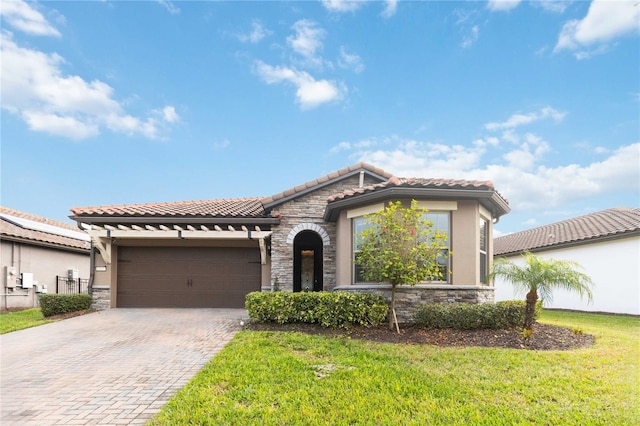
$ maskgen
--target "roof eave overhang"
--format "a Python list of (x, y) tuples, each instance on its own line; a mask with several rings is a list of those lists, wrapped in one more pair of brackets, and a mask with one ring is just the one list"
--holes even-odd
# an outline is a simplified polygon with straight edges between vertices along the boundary
[(4, 241), (13, 242), (28, 245), (49, 248), (64, 251), (86, 254), (90, 254), (90, 248), (77, 247), (66, 245), (60, 244), (29, 239), (25, 238), (6, 235), (2, 235), (0, 240)]
[(401, 187), (391, 187), (354, 196), (331, 202), (326, 207), (324, 216), (324, 220), (334, 222), (336, 221), (341, 210), (366, 204), (395, 199), (403, 199), (412, 198), (421, 199), (428, 198), (434, 200), (442, 199), (469, 200), (477, 200), (492, 213), (493, 217), (497, 218), (511, 211), (507, 202), (494, 190), (431, 188)]
[(379, 174), (366, 169), (358, 169), (334, 178), (292, 194), (264, 204), (264, 209), (268, 210), (274, 207), (310, 193), (337, 182), (353, 176), (358, 175), (362, 172), (369, 176), (379, 180), (380, 182), (384, 182), (388, 180), (388, 177)]
[(280, 218), (264, 217), (213, 217), (191, 216), (181, 216), (177, 217), (173, 216), (90, 216), (74, 215), (69, 218), (79, 223), (90, 224), (110, 224), (114, 223), (119, 224), (127, 223), (134, 224), (208, 224), (231, 225), (237, 224), (254, 225), (276, 225), (280, 223)]
[(498, 254), (494, 254), (494, 257), (509, 257), (518, 256), (527, 251), (533, 253), (537, 253), (552, 250), (567, 248), (595, 243), (607, 242), (609, 241), (640, 236), (640, 229), (634, 229), (636, 230), (627, 231), (603, 236), (599, 236), (578, 240), (552, 244), (538, 247), (526, 248), (519, 250), (511, 251)]

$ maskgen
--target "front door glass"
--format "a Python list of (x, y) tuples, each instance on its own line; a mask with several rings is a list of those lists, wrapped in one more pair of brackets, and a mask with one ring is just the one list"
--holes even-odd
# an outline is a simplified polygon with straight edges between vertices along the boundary
[(313, 291), (314, 287), (314, 250), (302, 250), (301, 269), (301, 283), (302, 291)]

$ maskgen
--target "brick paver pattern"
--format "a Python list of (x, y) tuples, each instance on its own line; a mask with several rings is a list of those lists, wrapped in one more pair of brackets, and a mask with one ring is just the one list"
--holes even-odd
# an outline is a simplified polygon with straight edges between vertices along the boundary
[(216, 354), (241, 328), (241, 321), (246, 319), (246, 311), (229, 309), (110, 309), (0, 336), (1, 389), (0, 398), (1, 417), (0, 422), (3, 426), (16, 425), (129, 425), (144, 424)]

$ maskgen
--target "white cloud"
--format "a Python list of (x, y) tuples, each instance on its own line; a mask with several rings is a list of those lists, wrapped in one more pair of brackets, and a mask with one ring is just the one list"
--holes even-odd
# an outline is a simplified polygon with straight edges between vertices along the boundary
[(347, 0), (322, 0), (322, 3), (325, 8), (326, 9), (331, 12), (342, 13), (355, 11), (364, 5), (366, 3), (362, 0), (351, 1)]
[(381, 16), (385, 18), (389, 18), (395, 14), (397, 10), (397, 5), (398, 1), (396, 0), (386, 0), (385, 3), (385, 7), (382, 13), (381, 12)]
[(356, 142), (352, 142), (344, 141), (333, 147), (330, 150), (331, 153), (337, 153), (342, 151), (346, 151), (350, 150), (355, 149), (361, 150), (365, 148), (369, 148), (389, 141), (391, 139), (387, 139), (384, 141), (379, 141), (375, 139), (363, 139)]
[(316, 56), (317, 51), (322, 49), (323, 45), (322, 40), (325, 36), (325, 32), (322, 28), (318, 27), (317, 23), (311, 20), (303, 19), (294, 23), (292, 27), (296, 34), (287, 37), (287, 42), (292, 49), (313, 64), (318, 65), (322, 65), (322, 59)]
[[(557, 122), (562, 121), (567, 113), (558, 111), (551, 107), (544, 107), (538, 111), (525, 114), (513, 114), (510, 118), (503, 122), (491, 122), (484, 125), (485, 129), (492, 131), (499, 130), (511, 130), (523, 125), (529, 124), (537, 121), (549, 118)], [(502, 137), (508, 139), (508, 136), (504, 136)]]
[(353, 150), (351, 156), (354, 160), (370, 162), (399, 176), (491, 180), (497, 189), (508, 199), (513, 211), (523, 211), (543, 205), (547, 208), (557, 207), (569, 202), (626, 190), (636, 194), (640, 191), (640, 142), (620, 147), (603, 160), (586, 165), (570, 164), (551, 167), (541, 165), (542, 154), (550, 149), (549, 145), (534, 135), (525, 135), (526, 142), (501, 157), (493, 156), (481, 165), (481, 161), (486, 153), (484, 144), (473, 144), (469, 146), (449, 146), (441, 144), (397, 139), (393, 148), (376, 150), (356, 149), (347, 142), (343, 142), (345, 148)]
[(513, 9), (517, 7), (521, 0), (489, 0), (487, 4), (487, 8), (492, 11), (508, 11)]
[(331, 148), (330, 151), (332, 153), (336, 153), (352, 149), (352, 144), (349, 142), (345, 141), (341, 142), (337, 145)]
[(604, 44), (592, 49), (582, 50), (575, 52), (574, 56), (579, 60), (588, 59), (594, 56), (599, 55), (604, 53), (608, 50), (610, 46), (608, 44)]
[(156, 0), (157, 2), (158, 3), (165, 7), (168, 12), (174, 15), (179, 13), (181, 12), (180, 8), (179, 8), (173, 4), (174, 3), (168, 0)]
[(581, 59), (591, 56), (584, 48), (590, 48), (595, 45), (596, 52), (600, 53), (607, 48), (605, 44), (616, 38), (631, 34), (637, 34), (640, 29), (640, 7), (636, 1), (615, 1), (593, 0), (585, 17), (580, 20), (571, 20), (565, 23), (560, 33), (554, 51), (557, 52), (564, 49), (575, 51), (579, 51), (577, 55)]
[(16, 45), (10, 33), (2, 33), (0, 46), (2, 55), (0, 88), (3, 109), (22, 118), (31, 130), (48, 133), (73, 139), (84, 139), (98, 135), (103, 126), (113, 131), (133, 135), (141, 135), (148, 138), (159, 138), (167, 123), (173, 123), (180, 120), (173, 106), (166, 106), (160, 111), (152, 112), (153, 116), (142, 119), (126, 113), (122, 104), (113, 98), (113, 88), (99, 80), (89, 82), (77, 75), (63, 75), (61, 67), (65, 59), (55, 53), (48, 54)]
[(536, 135), (530, 133), (524, 136), (525, 142), (520, 145), (518, 149), (506, 153), (502, 156), (507, 162), (507, 166), (522, 170), (529, 170), (533, 169), (537, 161), (541, 159), (544, 153), (546, 153), (549, 149), (549, 145)]
[[(334, 152), (342, 151), (350, 149), (354, 151), (352, 157), (378, 165), (402, 176), (413, 176), (446, 177), (454, 170), (465, 170), (477, 167), (482, 156), (486, 151), (485, 147), (478, 144), (471, 147), (467, 147), (460, 145), (449, 145), (433, 142), (427, 142), (410, 139), (405, 140), (394, 137), (381, 140), (367, 139), (365, 143), (354, 143), (344, 142), (339, 145), (340, 149)], [(380, 145), (396, 145), (390, 149), (370, 149)], [(424, 170), (429, 170), (426, 175)]]
[(468, 48), (472, 46), (477, 40), (479, 36), (479, 29), (478, 25), (474, 25), (471, 29), (470, 34), (464, 38), (461, 44), (462, 49), (463, 48)]
[(296, 70), (295, 68), (279, 67), (273, 67), (261, 61), (254, 61), (254, 71), (268, 84), (280, 83), (285, 81), (293, 84), (296, 88), (296, 100), (302, 109), (309, 109), (314, 108), (322, 104), (339, 100), (344, 96), (346, 89), (334, 82), (326, 80), (317, 80), (307, 72)]
[(176, 123), (180, 121), (180, 119), (179, 115), (175, 112), (175, 107), (171, 106), (165, 106), (162, 110), (162, 116), (164, 120), (168, 123)]
[[(353, 12), (364, 6), (369, 0), (322, 0), (322, 3), (326, 10), (333, 13), (342, 13)], [(384, 18), (389, 18), (396, 14), (397, 8), (398, 0), (384, 0), (384, 8), (380, 15)]]
[(340, 55), (338, 59), (338, 65), (343, 68), (352, 70), (357, 73), (364, 71), (365, 67), (359, 55), (352, 53), (348, 53), (344, 47), (345, 46), (340, 46)]
[(214, 142), (213, 146), (213, 150), (218, 151), (223, 150), (227, 148), (231, 145), (231, 143), (228, 139), (224, 139), (224, 140), (216, 142)]
[(262, 23), (258, 20), (254, 20), (252, 23), (252, 31), (248, 34), (242, 34), (238, 36), (239, 40), (244, 43), (249, 42), (255, 44), (259, 42), (264, 38), (272, 34), (271, 31), (263, 27)]
[(571, 3), (571, 1), (565, 0), (540, 0), (538, 1), (531, 2), (532, 5), (539, 7), (547, 11), (557, 13), (563, 13), (566, 9)]
[(6, 22), (10, 26), (15, 29), (32, 35), (61, 37), (60, 32), (55, 28), (45, 19), (43, 15), (30, 4), (22, 0), (15, 1), (3, 1), (0, 7), (0, 15)]
[(71, 116), (62, 116), (51, 113), (47, 113), (40, 111), (30, 111), (26, 110), (22, 112), (22, 117), (31, 130), (45, 132), (77, 140), (85, 139), (99, 135), (99, 129), (97, 125), (93, 123), (83, 122)]

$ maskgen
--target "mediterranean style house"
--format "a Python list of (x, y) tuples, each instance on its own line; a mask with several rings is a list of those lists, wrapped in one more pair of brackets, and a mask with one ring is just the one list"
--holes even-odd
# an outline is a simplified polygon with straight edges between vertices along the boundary
[(510, 211), (507, 201), (496, 191), (491, 182), (418, 178), (399, 178), (366, 163), (359, 163), (266, 198), (243, 198), (94, 207), (73, 208), (71, 218), (90, 234), (93, 245), (100, 255), (94, 257), (91, 287), (97, 307), (243, 307), (245, 295), (253, 291), (364, 291), (389, 293), (390, 285), (362, 282), (354, 258), (358, 248), (355, 236), (366, 226), (365, 215), (383, 209), (388, 202), (400, 200), (408, 204), (413, 200), (428, 210), (427, 217), (450, 238), (443, 249), (451, 254), (443, 267), (448, 272), (443, 280), (406, 288), (399, 291), (399, 303), (409, 306), (417, 301), (468, 302), (493, 301), (493, 287), (483, 283), (492, 259), (492, 225), (503, 215)]

